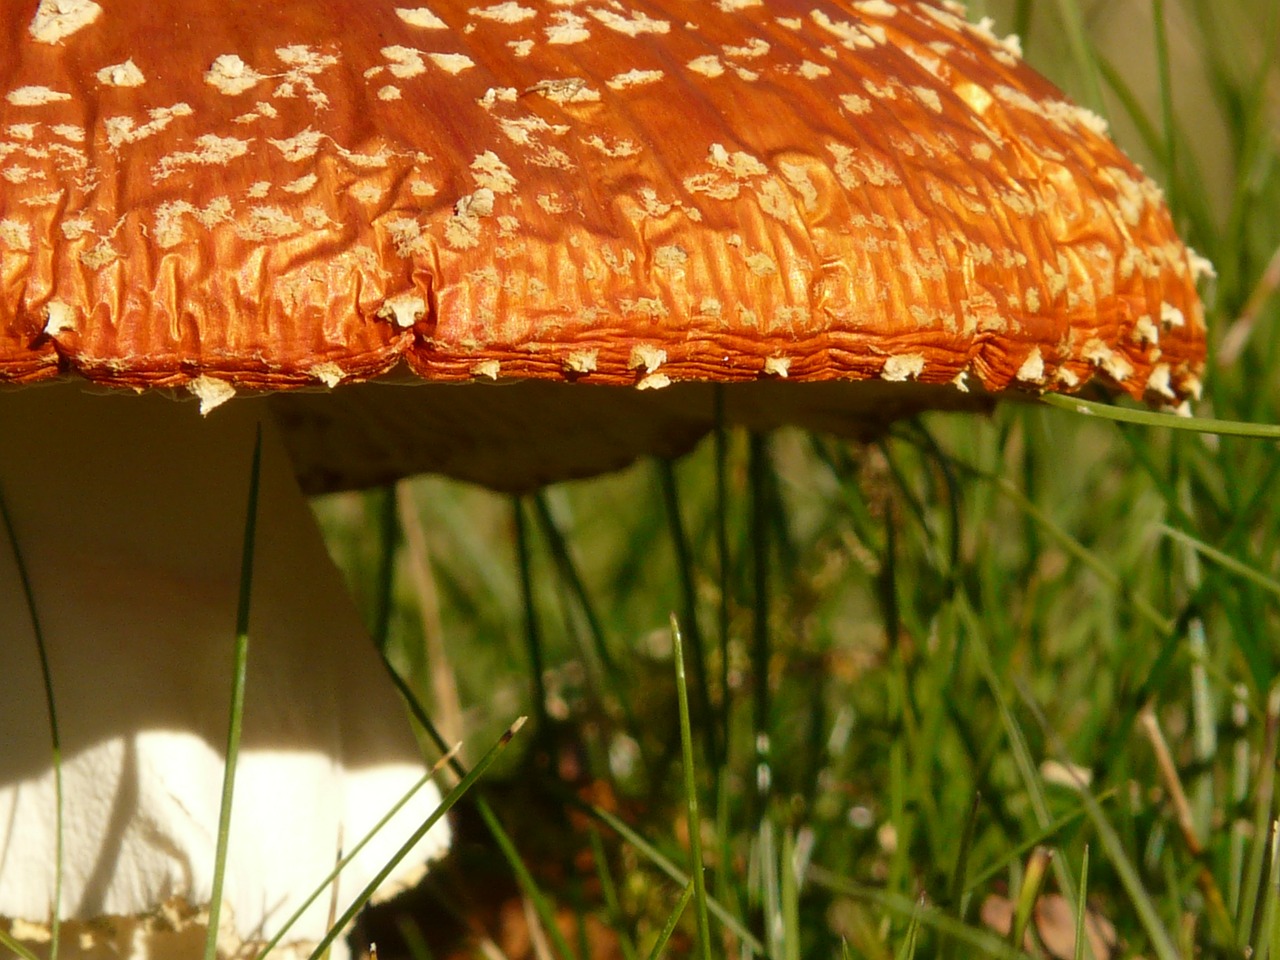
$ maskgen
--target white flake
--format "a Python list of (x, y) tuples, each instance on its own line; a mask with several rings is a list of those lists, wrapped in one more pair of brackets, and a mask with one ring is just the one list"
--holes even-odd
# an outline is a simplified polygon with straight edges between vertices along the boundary
[(423, 298), (413, 293), (405, 293), (388, 298), (377, 312), (379, 318), (393, 320), (396, 325), (401, 328), (411, 328), (417, 320), (426, 313), (427, 307)]
[(1178, 308), (1168, 303), (1162, 303), (1161, 308), (1161, 321), (1166, 327), (1175, 328), (1185, 327), (1186, 321), (1184, 313)]
[(637, 389), (642, 390), (653, 390), (662, 389), (670, 386), (671, 382), (669, 376), (663, 373), (652, 373), (644, 376), (640, 380), (636, 385)]
[(204, 81), (226, 95), (238, 95), (245, 92), (265, 78), (235, 54), (224, 54), (217, 57), (204, 75)]
[(645, 70), (633, 69), (627, 72), (615, 75), (606, 83), (611, 89), (618, 91), (632, 87), (653, 83), (662, 79), (663, 73), (659, 70)]
[(536, 11), (512, 1), (508, 1), (481, 9), (470, 11), (476, 16), (501, 23), (512, 24), (523, 22), (536, 16)]
[(66, 101), (72, 99), (70, 94), (42, 86), (30, 85), (17, 88), (9, 92), (6, 96), (7, 101), (15, 106), (26, 107), (42, 106), (52, 102)]
[(200, 414), (205, 417), (214, 409), (232, 398), (236, 392), (234, 386), (227, 381), (206, 375), (201, 375), (187, 384), (188, 391), (198, 398), (200, 405)]
[(565, 359), (564, 366), (567, 373), (586, 374), (596, 370), (598, 361), (598, 349), (584, 349), (571, 352)]
[(551, 26), (545, 27), (544, 31), (550, 44), (567, 45), (579, 43), (589, 39), (590, 33), (586, 27), (587, 21), (581, 16), (569, 11), (552, 14), (553, 22)]
[(901, 382), (917, 378), (924, 371), (925, 359), (923, 355), (918, 353), (905, 354), (893, 355), (887, 358), (881, 370), (881, 378), (886, 381)]
[(26, 224), (10, 218), (0, 220), (0, 244), (11, 249), (27, 252), (31, 251), (30, 227)]
[(653, 19), (641, 12), (636, 12), (629, 18), (612, 11), (600, 8), (592, 8), (588, 13), (608, 28), (632, 37), (647, 33), (665, 34), (671, 30), (669, 21)]
[(137, 87), (145, 84), (145, 77), (131, 58), (121, 63), (108, 66), (97, 71), (95, 75), (98, 81), (105, 86), (122, 87)]
[(1115, 351), (1101, 339), (1095, 338), (1086, 342), (1081, 352), (1082, 356), (1104, 371), (1117, 382), (1123, 382), (1133, 371), (1132, 364), (1121, 354)]
[(723, 65), (717, 56), (708, 54), (696, 58), (688, 62), (688, 68), (710, 78), (718, 77), (724, 74), (725, 70)]
[(108, 117), (103, 120), (103, 127), (109, 143), (113, 149), (127, 143), (134, 143), (155, 135), (163, 130), (176, 118), (190, 116), (194, 111), (187, 103), (178, 103), (168, 107), (154, 108), (148, 112), (149, 120), (140, 126), (129, 116), (116, 116)]
[(405, 46), (394, 45), (382, 48), (380, 52), (387, 59), (391, 61), (390, 72), (395, 76), (402, 79), (410, 78), (424, 73), (426, 68), (421, 51)]
[(1146, 391), (1157, 394), (1171, 400), (1177, 400), (1176, 395), (1171, 385), (1171, 372), (1168, 363), (1159, 363), (1152, 368), (1146, 384)]
[(1193, 281), (1197, 281), (1203, 278), (1212, 278), (1217, 276), (1216, 271), (1211, 261), (1189, 247), (1187, 251), (1192, 274)]
[(453, 53), (431, 53), (427, 56), (440, 68), (451, 74), (456, 75), (474, 66), (474, 61), (469, 57), (463, 54)]
[(311, 367), (308, 372), (314, 377), (330, 388), (336, 387), (346, 375), (341, 366), (333, 362), (325, 362)]
[(47, 320), (44, 329), (44, 333), (50, 336), (56, 336), (64, 331), (74, 332), (77, 326), (75, 310), (63, 302), (54, 300), (49, 302), (46, 311)]
[(478, 186), (490, 190), (494, 194), (508, 194), (513, 192), (517, 183), (508, 166), (493, 151), (488, 151), (475, 157), (470, 168)]
[(32, 38), (41, 43), (53, 44), (94, 22), (102, 13), (102, 7), (91, 0), (41, 0), (28, 29)]
[(785, 380), (788, 377), (791, 358), (787, 357), (769, 357), (765, 359), (764, 368), (764, 372), (769, 375), (775, 376)]
[(1044, 364), (1042, 355), (1039, 347), (1034, 347), (1019, 368), (1015, 376), (1018, 381), (1040, 384), (1044, 382)]
[(285, 139), (269, 139), (268, 142), (279, 150), (287, 161), (298, 162), (310, 158), (318, 151), (320, 143), (325, 139), (324, 135), (313, 129), (309, 128), (292, 137)]
[(161, 158), (156, 167), (155, 180), (162, 180), (177, 172), (180, 168), (190, 164), (211, 165), (222, 165), (245, 154), (253, 140), (242, 140), (230, 137), (222, 137), (212, 134), (206, 134), (196, 139), (196, 150), (180, 152)]
[(627, 366), (632, 369), (642, 369), (649, 374), (653, 374), (667, 359), (666, 350), (651, 344), (638, 344), (631, 350)]
[(447, 29), (448, 25), (429, 9), (424, 7), (416, 8), (397, 8), (396, 13), (405, 23), (418, 28), (435, 30), (442, 29)]

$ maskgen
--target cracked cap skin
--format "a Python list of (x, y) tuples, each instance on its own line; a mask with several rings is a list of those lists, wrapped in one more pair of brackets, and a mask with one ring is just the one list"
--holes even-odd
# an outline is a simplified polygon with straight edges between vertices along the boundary
[(956, 4), (771, 0), (445, 2), (283, 4), (0, 0), (0, 380), (16, 384), (74, 376), (108, 387), (190, 391), (206, 412), (239, 392), (279, 391), (273, 402), (304, 487), (312, 491), (358, 486), (430, 469), (509, 490), (620, 466), (643, 452), (678, 453), (715, 423), (715, 384), (723, 383), (726, 419), (759, 428), (790, 423), (858, 436), (923, 408), (983, 409), (1001, 392), (1076, 391), (1090, 381), (1171, 408), (1199, 395), (1206, 331), (1195, 283), (1210, 267), (1179, 241), (1158, 188), (1106, 138), (1105, 126), (1022, 62), (1017, 42), (965, 21)]

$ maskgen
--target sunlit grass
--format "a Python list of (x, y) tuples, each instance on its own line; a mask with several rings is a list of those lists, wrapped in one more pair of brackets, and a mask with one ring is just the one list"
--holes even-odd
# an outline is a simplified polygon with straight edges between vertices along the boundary
[(249, 618), (251, 605), (262, 452), (262, 433), (259, 425), (255, 441), (251, 463), (244, 525), (232, 665), (232, 684), (224, 768), (215, 846), (215, 856), (203, 960), (217, 960), (221, 913), (233, 807), (235, 778), (243, 725), (249, 648)]

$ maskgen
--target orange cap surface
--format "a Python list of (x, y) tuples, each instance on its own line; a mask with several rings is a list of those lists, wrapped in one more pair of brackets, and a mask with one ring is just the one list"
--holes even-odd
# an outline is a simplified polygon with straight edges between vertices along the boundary
[[(875, 388), (822, 393), (823, 416), (789, 418), (835, 428), (933, 405), (977, 406), (984, 392), (1074, 390), (1094, 377), (1145, 400), (1173, 405), (1197, 393), (1206, 333), (1194, 282), (1202, 263), (1180, 243), (1158, 190), (1106, 137), (1103, 124), (1022, 63), (1016, 44), (966, 22), (950, 4), (764, 0), (559, 0), (249, 3), (244, 0), (0, 1), (0, 380), (24, 382), (73, 374), (113, 387), (188, 387), (209, 408), (238, 390), (327, 389), (388, 374), (399, 365), (425, 381), (541, 380), (651, 388), (700, 381), (873, 381)], [(601, 402), (651, 418), (633, 452), (664, 446), (665, 417), (691, 437), (707, 426), (707, 404), (694, 393), (645, 406), (629, 396)], [(467, 475), (469, 470), (396, 452), (365, 478), (338, 471), (309, 485), (350, 484), (425, 466)], [(444, 461), (485, 443), (478, 415), (451, 413), (462, 421)], [(533, 388), (473, 402), (537, 419), (526, 407), (551, 391)], [(586, 461), (535, 468), (533, 480), (596, 469)], [(323, 421), (318, 396), (299, 398), (293, 421)], [(600, 391), (575, 391), (561, 406), (595, 405)]]

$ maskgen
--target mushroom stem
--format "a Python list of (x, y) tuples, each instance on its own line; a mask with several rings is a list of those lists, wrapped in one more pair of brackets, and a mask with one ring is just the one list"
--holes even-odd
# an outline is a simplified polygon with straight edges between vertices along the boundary
[[(197, 956), (211, 887), (228, 704), (245, 494), (254, 433), (267, 408), (256, 401), (235, 402), (202, 421), (192, 406), (157, 397), (90, 397), (65, 384), (0, 396), (0, 481), (33, 589), (55, 691), (62, 746), (65, 813), (61, 916), (69, 924), (60, 949), (62, 958)], [(246, 701), (224, 892), (220, 954), (269, 939), (334, 865), (427, 770), (397, 697), (332, 563), (273, 429), (265, 427)], [(0, 915), (39, 949), (40, 926), (49, 924), (57, 874), (54, 780), (40, 660), (11, 549), (0, 550), (0, 744)], [(341, 874), (336, 900), (344, 906), (440, 800), (436, 789), (422, 791)], [(327, 929), (331, 897), (319, 898), (285, 939), (280, 957), (303, 956)], [(417, 880), (423, 861), (444, 851), (449, 833), (441, 824), (390, 882), (399, 888)]]

